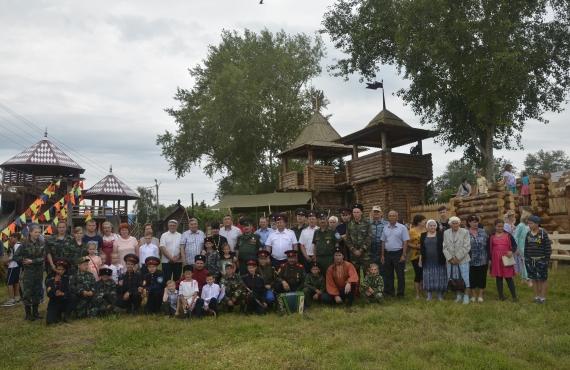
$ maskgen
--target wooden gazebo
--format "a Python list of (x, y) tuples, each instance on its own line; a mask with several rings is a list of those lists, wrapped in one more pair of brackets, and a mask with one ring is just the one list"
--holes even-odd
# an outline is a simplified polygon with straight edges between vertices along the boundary
[[(365, 128), (334, 141), (339, 144), (350, 145), (355, 149), (359, 145), (383, 149), (358, 158), (358, 150), (353, 150), (352, 160), (347, 162), (348, 183), (354, 188), (357, 201), (365, 206), (365, 213), (370, 212), (373, 205), (380, 205), (384, 210), (395, 209), (399, 214), (401, 218), (408, 219), (408, 206), (424, 204), (424, 191), (428, 181), (433, 177), (431, 154), (423, 155), (422, 140), (435, 136), (434, 132), (427, 130), (413, 128), (390, 111), (383, 109), (379, 114), (375, 116)], [(410, 154), (400, 153), (393, 153), (391, 149), (414, 143), (418, 144), (410, 149)]]
[(3, 163), (0, 166), (3, 171), (1, 192), (2, 196), (2, 223), (7, 221), (12, 222), (15, 216), (21, 215), (43, 192), (50, 183), (60, 182), (60, 186), (54, 194), (41, 209), (47, 209), (53, 205), (53, 200), (57, 201), (70, 191), (74, 183), (82, 180), (81, 175), (86, 171), (47, 138), (48, 134), (46, 129), (44, 139)]
[[(138, 194), (132, 190), (114, 175), (110, 166), (109, 174), (83, 193), (84, 198), (92, 200), (91, 216), (98, 221), (105, 220), (107, 216), (119, 216), (121, 222), (128, 222), (128, 200), (135, 200), (140, 198)], [(105, 204), (110, 208), (105, 209)], [(96, 206), (95, 201), (98, 202)]]

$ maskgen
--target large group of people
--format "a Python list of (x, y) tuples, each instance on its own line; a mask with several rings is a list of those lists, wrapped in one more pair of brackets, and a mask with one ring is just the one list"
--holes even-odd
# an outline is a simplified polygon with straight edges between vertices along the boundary
[[(143, 313), (201, 319), (206, 315), (217, 316), (222, 308), (231, 313), (237, 305), (241, 315), (263, 315), (271, 308), (283, 314), (296, 310), (308, 310), (312, 303), (342, 304), (350, 308), (359, 294), (365, 304), (381, 303), (387, 296), (404, 300), (406, 263), (413, 266), (415, 298), (442, 301), (446, 291), (456, 293), (456, 302), (465, 304), (483, 302), (488, 273), (495, 278), (499, 299), (504, 301), (503, 284), (504, 279), (514, 301), (518, 300), (513, 278), (520, 273), (524, 282), (533, 287), (536, 303), (544, 303), (546, 299), (548, 265), (551, 249), (548, 233), (541, 228), (539, 217), (523, 213), (520, 224), (515, 226), (509, 215), (495, 221), (493, 234), (487, 235), (475, 214), (467, 216), (465, 228), (458, 217), (448, 218), (445, 207), (439, 208), (439, 221), (416, 215), (408, 227), (398, 222), (398, 213), (392, 209), (384, 220), (380, 206), (373, 206), (370, 221), (363, 218), (363, 205), (357, 203), (351, 208), (339, 208), (341, 220), (325, 211), (295, 209), (295, 227), (287, 228), (288, 220), (286, 214), (274, 214), (259, 218), (257, 230), (251, 217), (238, 215), (238, 225), (234, 225), (232, 215), (225, 215), (221, 223), (212, 221), (210, 237), (199, 229), (199, 220), (191, 218), (187, 232), (179, 233), (177, 220), (168, 220), (168, 230), (157, 238), (150, 222), (143, 226), (143, 236), (138, 240), (132, 236), (129, 224), (121, 223), (116, 235), (110, 222), (102, 223), (102, 235), (97, 234), (95, 221), (86, 222), (86, 233), (81, 226), (73, 229), (73, 235), (68, 235), (65, 220), (58, 223), (57, 233), (44, 239), (38, 224), (31, 224), (26, 239), (19, 233), (12, 233), (4, 262), (8, 268), (7, 282), (9, 299), (3, 306), (13, 306), (23, 300), (26, 320), (44, 319), (38, 308), (44, 296), (44, 272), (46, 272), (45, 293), (49, 299), (45, 323), (69, 322), (73, 314), (78, 318), (124, 313), (138, 315), (144, 302)], [(21, 274), (24, 288), (19, 288)]]

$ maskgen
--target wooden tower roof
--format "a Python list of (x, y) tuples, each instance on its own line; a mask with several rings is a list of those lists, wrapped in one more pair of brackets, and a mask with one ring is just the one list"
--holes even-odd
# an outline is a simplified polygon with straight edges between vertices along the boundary
[(300, 158), (306, 158), (308, 149), (313, 149), (313, 157), (321, 159), (342, 157), (351, 154), (353, 150), (352, 146), (335, 143), (341, 137), (320, 112), (316, 111), (290, 148), (278, 154), (277, 157)]
[(122, 200), (139, 199), (140, 197), (137, 193), (132, 190), (114, 175), (112, 173), (112, 167), (111, 165), (109, 174), (89, 189), (84, 192), (84, 197), (88, 199), (113, 200)]
[(414, 128), (409, 125), (400, 118), (388, 110), (384, 109), (375, 116), (365, 128), (342, 138), (335, 140), (335, 142), (348, 145), (356, 144), (364, 146), (382, 148), (382, 133), (386, 134), (390, 148), (401, 146), (416, 142), (433, 136), (434, 132), (427, 130)]

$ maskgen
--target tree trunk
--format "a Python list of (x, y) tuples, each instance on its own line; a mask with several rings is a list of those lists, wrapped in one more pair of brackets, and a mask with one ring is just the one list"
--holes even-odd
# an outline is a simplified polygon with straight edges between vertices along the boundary
[(481, 153), (483, 168), (482, 168), (484, 175), (488, 181), (488, 182), (492, 182), (496, 181), (494, 171), (494, 157), (493, 146), (494, 126), (488, 128), (486, 132), (486, 137), (484, 142), (482, 139), (482, 144)]

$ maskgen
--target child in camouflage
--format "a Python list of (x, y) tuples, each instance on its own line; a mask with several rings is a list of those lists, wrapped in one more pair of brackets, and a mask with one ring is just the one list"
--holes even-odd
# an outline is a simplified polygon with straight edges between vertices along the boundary
[(383, 297), (384, 283), (382, 278), (379, 274), (379, 266), (375, 263), (371, 263), (369, 269), (370, 274), (366, 275), (362, 281), (361, 286), (361, 293), (363, 297), (366, 304), (369, 304), (374, 302), (381, 303)]
[(321, 297), (326, 290), (326, 282), (325, 277), (320, 274), (321, 268), (321, 264), (318, 262), (312, 262), (309, 264), (311, 273), (306, 275), (303, 287), (303, 291), (305, 295), (305, 299), (304, 303), (305, 305), (304, 310), (308, 310), (310, 306), (312, 301), (319, 301)]

